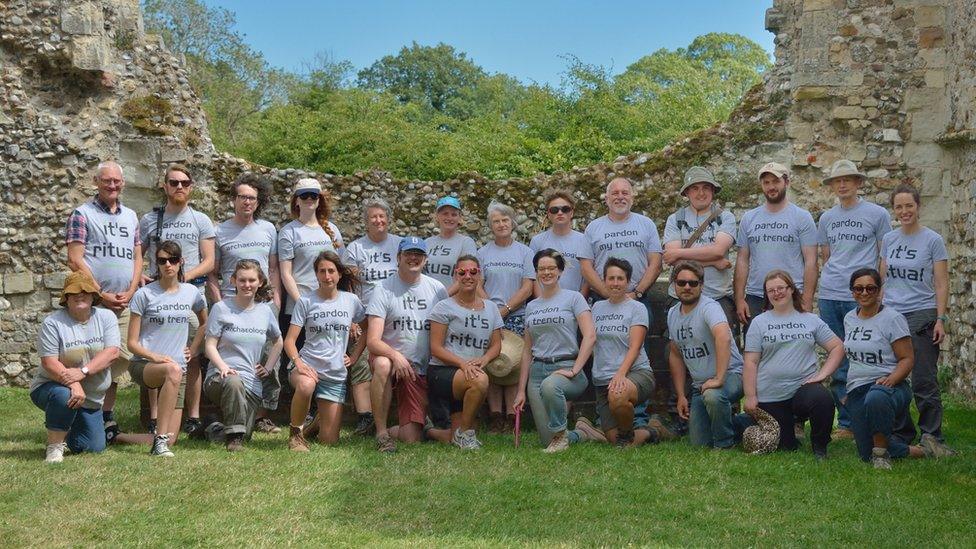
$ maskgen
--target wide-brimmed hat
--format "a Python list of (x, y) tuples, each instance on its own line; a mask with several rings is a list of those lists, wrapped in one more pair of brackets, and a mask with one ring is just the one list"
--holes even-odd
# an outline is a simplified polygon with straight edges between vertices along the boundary
[(511, 330), (502, 330), (502, 342), (500, 355), (485, 366), (485, 370), (492, 382), (502, 386), (509, 386), (518, 383), (524, 339)]
[(867, 178), (866, 174), (862, 173), (852, 161), (845, 159), (841, 159), (834, 162), (829, 171), (828, 177), (824, 178), (824, 184), (828, 184), (835, 179), (846, 176), (853, 176), (862, 178), (862, 180)]
[(716, 193), (721, 190), (721, 186), (716, 180), (711, 172), (706, 168), (699, 166), (693, 166), (686, 171), (684, 175), (683, 184), (679, 192), (680, 195), (684, 195), (685, 191), (694, 184), (701, 183), (710, 183), (715, 189)]
[(787, 177), (791, 174), (789, 168), (777, 162), (769, 162), (759, 169), (758, 178), (761, 179), (764, 173), (771, 173), (779, 178)]
[(301, 178), (296, 183), (293, 192), (294, 195), (298, 195), (303, 193), (312, 192), (316, 194), (321, 194), (322, 189), (319, 181), (313, 178)]
[(101, 301), (99, 290), (95, 282), (89, 274), (80, 271), (76, 271), (69, 274), (65, 279), (64, 285), (59, 304), (64, 308), (67, 303), (67, 296), (72, 294), (87, 293), (93, 294), (93, 305), (98, 305)]
[(770, 453), (776, 450), (779, 444), (780, 432), (780, 427), (776, 420), (767, 412), (761, 409), (757, 408), (755, 413), (749, 414), (757, 423), (746, 428), (743, 434), (743, 448), (746, 452), (754, 455), (758, 455)]

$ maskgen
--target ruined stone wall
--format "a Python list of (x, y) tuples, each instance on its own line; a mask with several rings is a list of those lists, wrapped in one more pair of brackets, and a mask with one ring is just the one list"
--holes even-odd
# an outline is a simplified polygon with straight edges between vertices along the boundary
[(725, 186), (719, 198), (737, 215), (759, 203), (755, 170), (766, 161), (779, 161), (794, 168), (791, 198), (817, 215), (835, 202), (821, 183), (831, 162), (844, 156), (858, 162), (870, 175), (864, 196), (886, 205), (891, 188), (903, 181), (917, 183), (924, 197), (923, 221), (947, 236), (953, 258), (952, 324), (945, 366), (957, 393), (973, 397), (976, 368), (972, 338), (976, 324), (972, 278), (976, 271), (974, 211), (973, 93), (974, 0), (776, 0), (766, 15), (765, 27), (776, 35), (776, 62), (763, 83), (749, 92), (728, 122), (694, 133), (657, 152), (629, 154), (603, 164), (524, 179), (488, 180), (473, 172), (443, 182), (416, 181), (380, 172), (335, 175), (262, 167), (213, 151), (200, 107), (178, 62), (155, 37), (144, 35), (136, 0), (16, 1), (0, 7), (0, 190), (5, 198), (0, 223), (0, 273), (3, 281), (0, 314), (2, 373), (0, 383), (25, 384), (38, 361), (33, 351), (34, 326), (50, 309), (63, 275), (62, 223), (73, 206), (91, 192), (90, 173), (100, 158), (118, 158), (126, 169), (126, 202), (143, 214), (157, 198), (152, 189), (165, 162), (188, 161), (202, 185), (196, 188), (195, 203), (219, 221), (230, 214), (227, 186), (240, 173), (251, 170), (267, 174), (276, 186), (275, 198), (265, 217), (283, 223), (289, 186), (301, 176), (319, 177), (336, 198), (334, 218), (348, 239), (362, 235), (361, 200), (375, 195), (386, 197), (395, 208), (395, 232), (428, 235), (434, 231), (431, 213), (437, 197), (454, 192), (466, 203), (468, 231), (484, 242), (488, 234), (483, 212), (492, 199), (508, 203), (517, 209), (522, 239), (540, 230), (542, 194), (551, 187), (570, 187), (579, 198), (578, 229), (603, 212), (601, 195), (608, 179), (619, 174), (636, 181), (637, 207), (659, 224), (681, 203), (676, 193), (685, 168), (697, 164), (709, 166)]

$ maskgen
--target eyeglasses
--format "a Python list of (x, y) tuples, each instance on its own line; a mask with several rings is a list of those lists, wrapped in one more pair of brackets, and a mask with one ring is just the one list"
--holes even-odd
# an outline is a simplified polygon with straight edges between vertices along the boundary
[(768, 294), (778, 294), (786, 292), (789, 288), (789, 286), (777, 286), (779, 287), (775, 287), (767, 288), (767, 290), (766, 290)]
[(258, 198), (257, 196), (252, 196), (237, 194), (236, 197), (237, 199), (242, 201), (243, 202), (255, 202), (259, 199)]
[(869, 285), (867, 286), (853, 286), (851, 289), (853, 293), (858, 294), (865, 294), (872, 295), (878, 293), (879, 287), (875, 285)]
[(675, 280), (675, 285), (679, 287), (688, 287), (695, 288), (697, 287), (702, 283), (698, 280)]
[(172, 256), (168, 257), (156, 257), (156, 264), (161, 266), (167, 264), (173, 265), (177, 265), (181, 262), (181, 257), (177, 256)]
[(472, 276), (476, 276), (481, 272), (480, 268), (474, 267), (473, 268), (463, 269), (456, 269), (455, 274), (460, 277), (466, 276), (468, 275)]
[(108, 185), (109, 184), (119, 185), (123, 183), (123, 179), (117, 178), (106, 178), (98, 177), (99, 181), (104, 184)]
[(178, 187), (187, 188), (191, 187), (193, 185), (193, 181), (188, 179), (189, 180), (168, 179), (167, 183), (170, 187), (174, 189)]
[(297, 195), (298, 200), (311, 200), (319, 198), (319, 194), (312, 192), (304, 192)]
[(569, 213), (573, 211), (573, 206), (564, 205), (566, 206), (553, 206), (548, 208), (548, 212), (553, 215), (556, 215), (560, 213), (565, 213), (563, 214)]

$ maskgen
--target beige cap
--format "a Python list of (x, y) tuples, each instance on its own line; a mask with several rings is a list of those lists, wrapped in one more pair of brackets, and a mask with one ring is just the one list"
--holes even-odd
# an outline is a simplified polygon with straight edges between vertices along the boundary
[(852, 161), (845, 159), (841, 159), (834, 162), (829, 171), (828, 177), (824, 179), (824, 183), (829, 184), (834, 179), (846, 176), (853, 176), (862, 178), (862, 180), (867, 178), (867, 176), (859, 171), (856, 165)]
[(514, 332), (509, 330), (502, 330), (502, 342), (500, 355), (485, 366), (485, 370), (492, 382), (504, 386), (509, 386), (518, 383), (524, 339)]
[(314, 192), (320, 195), (322, 189), (319, 181), (313, 178), (302, 178), (297, 181), (294, 188), (293, 194), (297, 195), (306, 192)]
[(698, 183), (708, 183), (715, 187), (716, 192), (721, 191), (721, 185), (715, 179), (712, 173), (706, 168), (699, 166), (693, 166), (687, 170), (684, 176), (683, 184), (678, 194), (684, 195), (685, 191), (691, 186)]
[(780, 178), (787, 177), (791, 174), (789, 168), (777, 162), (769, 162), (762, 167), (757, 174), (760, 179), (764, 173), (771, 173)]

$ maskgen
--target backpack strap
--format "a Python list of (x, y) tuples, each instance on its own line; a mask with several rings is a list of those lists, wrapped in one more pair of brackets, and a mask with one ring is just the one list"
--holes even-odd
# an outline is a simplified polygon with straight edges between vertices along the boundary
[(719, 207), (715, 209), (707, 219), (702, 223), (698, 227), (689, 237), (685, 242), (683, 248), (690, 248), (697, 242), (711, 223), (723, 213), (723, 209)]

